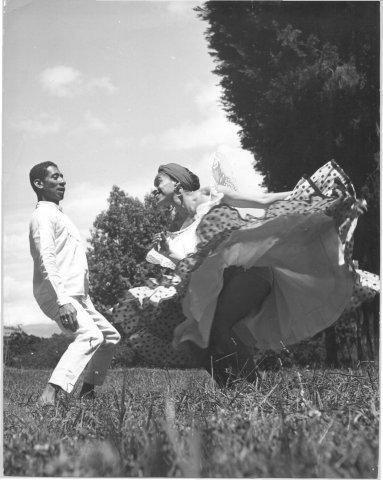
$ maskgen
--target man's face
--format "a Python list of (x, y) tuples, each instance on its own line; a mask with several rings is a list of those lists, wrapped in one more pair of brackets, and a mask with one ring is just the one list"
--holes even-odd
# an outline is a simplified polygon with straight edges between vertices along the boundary
[(65, 188), (66, 183), (64, 179), (63, 175), (58, 168), (50, 165), (47, 169), (47, 173), (46, 177), (42, 180), (39, 179), (34, 182), (36, 187), (38, 188), (39, 194), (42, 200), (49, 201), (53, 202), (57, 204), (64, 198)]

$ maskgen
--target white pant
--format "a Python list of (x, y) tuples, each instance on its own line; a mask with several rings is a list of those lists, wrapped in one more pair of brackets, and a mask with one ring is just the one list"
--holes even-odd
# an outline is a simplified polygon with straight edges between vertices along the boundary
[(68, 347), (61, 358), (53, 372), (49, 382), (59, 386), (64, 390), (69, 393), (73, 390), (75, 384), (83, 370), (87, 365), (84, 382), (95, 385), (101, 385), (105, 378), (107, 370), (113, 357), (115, 345), (120, 341), (120, 335), (117, 331), (95, 308), (88, 295), (85, 297), (71, 297), (71, 302), (76, 309), (77, 313), (78, 329), (74, 332), (72, 332), (62, 326), (58, 314), (58, 308), (56, 313), (50, 313), (50, 317), (55, 320), (62, 331), (67, 336), (73, 338), (73, 342)]

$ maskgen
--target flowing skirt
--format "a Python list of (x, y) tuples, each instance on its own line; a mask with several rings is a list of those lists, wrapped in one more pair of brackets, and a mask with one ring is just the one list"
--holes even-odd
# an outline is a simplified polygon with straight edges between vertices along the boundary
[(199, 363), (192, 345), (202, 348), (208, 347), (218, 298), (223, 286), (224, 273), (229, 266), (245, 269), (269, 268), (271, 288), (260, 309), (253, 313), (250, 308), (248, 314), (234, 326), (235, 335), (246, 345), (260, 349), (280, 349), (282, 345), (293, 344), (310, 337), (332, 324), (346, 311), (358, 307), (363, 301), (372, 299), (379, 289), (379, 278), (375, 275), (355, 269), (352, 259), (353, 234), (359, 215), (363, 212), (364, 203), (356, 199), (353, 187), (346, 175), (335, 162), (328, 162), (311, 177), (300, 181), (289, 198), (271, 205), (263, 218), (241, 217), (236, 209), (224, 204), (214, 206), (202, 219), (196, 231), (200, 240), (195, 253), (180, 261), (175, 271), (178, 282), (171, 288), (164, 286), (153, 289), (146, 287), (131, 288), (129, 298), (114, 309), (114, 323), (119, 324), (129, 339), (129, 343), (142, 361), (159, 366), (193, 366)]

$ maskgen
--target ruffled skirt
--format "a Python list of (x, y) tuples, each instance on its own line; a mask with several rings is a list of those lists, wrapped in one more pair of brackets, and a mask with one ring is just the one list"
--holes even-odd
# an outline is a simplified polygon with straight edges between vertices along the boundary
[(335, 162), (328, 162), (310, 178), (299, 182), (289, 199), (271, 205), (263, 218), (241, 217), (236, 209), (223, 204), (214, 207), (204, 216), (197, 229), (200, 241), (197, 252), (180, 261), (176, 270), (177, 278), (181, 280), (170, 291), (168, 287), (153, 289), (146, 287), (131, 289), (130, 298), (114, 309), (114, 323), (121, 325), (132, 347), (141, 359), (152, 365), (167, 366), (194, 366), (199, 362), (191, 346), (207, 347), (219, 295), (222, 289), (225, 270), (229, 267), (249, 268), (268, 267), (270, 274), (271, 289), (260, 309), (253, 313), (250, 308), (246, 316), (234, 326), (235, 334), (249, 347), (278, 350), (283, 345), (293, 344), (310, 337), (332, 324), (346, 311), (357, 307), (364, 301), (372, 298), (379, 289), (379, 278), (375, 275), (355, 269), (352, 259), (353, 233), (359, 216), (363, 210), (363, 203), (357, 200), (352, 186), (347, 177)]

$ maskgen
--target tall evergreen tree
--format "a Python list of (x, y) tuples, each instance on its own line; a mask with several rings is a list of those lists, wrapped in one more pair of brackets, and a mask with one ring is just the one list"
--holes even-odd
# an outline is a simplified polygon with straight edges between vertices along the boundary
[[(355, 239), (355, 256), (363, 267), (375, 272), (379, 270), (379, 2), (220, 2), (210, 1), (196, 9), (200, 17), (208, 23), (206, 34), (210, 52), (216, 63), (214, 71), (219, 77), (223, 92), (222, 102), (230, 120), (239, 125), (242, 146), (253, 153), (257, 161), (257, 168), (264, 174), (266, 186), (273, 190), (290, 189), (303, 173), (311, 173), (324, 163), (333, 158), (347, 171), (356, 187), (358, 195), (367, 198), (369, 210), (360, 220)], [(337, 363), (337, 350), (334, 326), (325, 333), (327, 360), (333, 364)]]
[(257, 160), (257, 167), (265, 176), (265, 185), (273, 190), (290, 189), (303, 173), (311, 173), (325, 162), (333, 158), (348, 172), (360, 195), (364, 195), (369, 201), (369, 213), (361, 220), (362, 228), (357, 231), (356, 253), (362, 265), (374, 271), (378, 270), (379, 234), (378, 197), (379, 106), (379, 2), (216, 2), (212, 1), (197, 9), (198, 15), (209, 24), (206, 33), (210, 52), (216, 63), (214, 71), (219, 77), (223, 90), (222, 102), (230, 120), (239, 125), (242, 146), (252, 152)]

